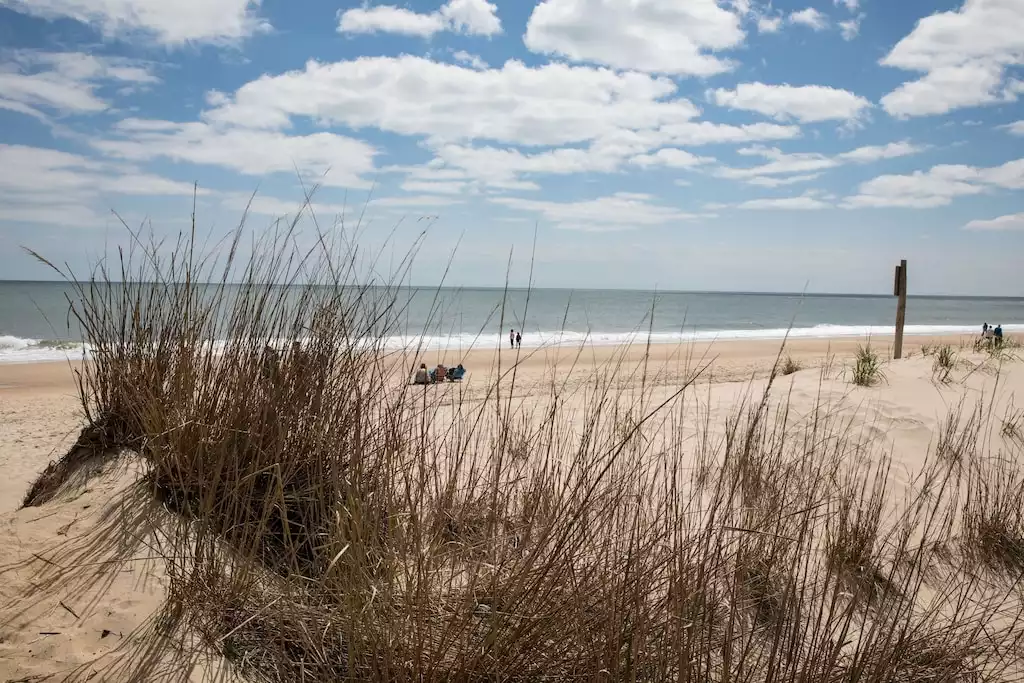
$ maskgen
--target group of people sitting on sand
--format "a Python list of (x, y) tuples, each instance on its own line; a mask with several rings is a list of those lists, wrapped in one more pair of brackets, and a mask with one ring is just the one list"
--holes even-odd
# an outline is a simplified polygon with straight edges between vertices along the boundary
[(452, 382), (461, 381), (465, 375), (466, 371), (461, 362), (457, 367), (449, 368), (440, 363), (434, 368), (428, 369), (426, 364), (421, 364), (419, 369), (416, 372), (413, 379), (413, 384), (420, 385), (432, 384), (442, 382), (446, 380)]
[(987, 322), (984, 322), (982, 329), (982, 339), (984, 344), (997, 347), (1001, 345), (1003, 340), (1003, 332), (1001, 324), (994, 327), (989, 326)]

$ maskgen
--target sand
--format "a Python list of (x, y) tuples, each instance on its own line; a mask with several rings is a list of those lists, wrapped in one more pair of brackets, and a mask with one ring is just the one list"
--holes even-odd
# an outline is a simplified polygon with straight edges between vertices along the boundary
[[(133, 466), (113, 463), (83, 486), (73, 487), (42, 507), (18, 510), (26, 489), (47, 463), (65, 453), (83, 424), (71, 369), (67, 363), (0, 365), (0, 636), (0, 681), (32, 681), (102, 672), (101, 680), (116, 680), (117, 663), (141, 656), (128, 637), (159, 611), (167, 581), (161, 564), (151, 558), (143, 539), (134, 538), (97, 548), (95, 539), (119, 519), (109, 507), (131, 491), (138, 473)], [(1013, 405), (1024, 405), (1024, 363), (1011, 363), (997, 370), (982, 356), (965, 351), (953, 383), (937, 383), (932, 376), (933, 359), (921, 357), (920, 345), (961, 340), (910, 338), (904, 349), (909, 358), (886, 366), (887, 381), (873, 388), (852, 387), (842, 373), (861, 340), (800, 340), (789, 344), (786, 352), (807, 368), (780, 381), (780, 392), (787, 396), (795, 413), (812, 414), (824, 394), (831, 408), (849, 418), (851, 429), (893, 456), (895, 484), (909, 482), (924, 460), (950, 410), (963, 402), (968, 408), (984, 397), (999, 416)], [(526, 404), (541, 400), (552, 378), (564, 384), (583, 383), (596, 372), (623, 378), (620, 390), (631, 390), (640, 382), (653, 383), (655, 397), (669, 395), (696, 368), (707, 368), (699, 381), (711, 383), (705, 392), (707, 408), (724, 417), (743, 399), (762, 390), (765, 375), (779, 354), (779, 342), (723, 342), (666, 347), (607, 348), (485, 351), (431, 353), (399, 359), (411, 369), (421, 362), (463, 363), (471, 374), (462, 386), (425, 387), (425, 392), (481, 394), (487, 381), (515, 366), (517, 394)], [(87, 583), (67, 585), (56, 581), (62, 563), (95, 564)], [(209, 662), (190, 670), (165, 674), (167, 680), (200, 679), (211, 671)], [(891, 339), (874, 339), (875, 348), (887, 352)], [(646, 356), (648, 373), (634, 371)], [(112, 557), (131, 560), (112, 564)], [(76, 557), (69, 547), (82, 551)]]

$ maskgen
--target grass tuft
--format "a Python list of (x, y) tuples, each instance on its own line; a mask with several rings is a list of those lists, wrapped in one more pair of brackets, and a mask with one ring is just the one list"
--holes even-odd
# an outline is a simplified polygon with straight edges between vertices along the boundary
[(885, 374), (882, 367), (883, 361), (870, 345), (859, 346), (855, 358), (855, 362), (852, 373), (852, 383), (858, 386), (867, 387), (874, 386), (885, 379)]
[(951, 375), (957, 364), (957, 354), (951, 345), (941, 345), (935, 353), (935, 360), (933, 364), (933, 375), (939, 382), (946, 383), (951, 382)]
[(798, 361), (787, 355), (780, 369), (779, 373), (784, 376), (793, 374), (803, 369), (803, 365)]

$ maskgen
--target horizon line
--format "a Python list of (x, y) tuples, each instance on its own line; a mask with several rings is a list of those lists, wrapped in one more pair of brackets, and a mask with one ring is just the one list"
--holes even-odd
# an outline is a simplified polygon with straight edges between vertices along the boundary
[[(656, 294), (687, 294), (741, 296), (765, 296), (859, 298), (895, 298), (892, 294), (847, 292), (818, 292), (730, 290), (671, 289), (629, 288), (574, 287), (556, 286), (552, 287), (487, 285), (424, 285), (406, 284), (394, 287), (401, 290), (437, 290), (458, 291), (462, 290), (509, 291), (523, 292), (528, 291), (603, 292), (630, 292)], [(911, 294), (907, 298), (983, 299), (1024, 300), (1024, 296), (960, 294)], [(68, 284), (72, 281), (58, 279), (46, 280), (0, 279), (0, 284)], [(343, 286), (354, 287), (386, 287), (386, 284), (366, 285), (357, 283)], [(222, 283), (206, 281), (193, 283), (203, 285), (216, 286)], [(284, 285), (276, 284), (272, 286), (283, 287), (305, 286), (301, 284)], [(240, 282), (227, 282), (223, 284), (235, 286), (244, 284)], [(76, 280), (75, 283), (87, 284), (90, 280)], [(117, 280), (109, 282), (116, 284), (124, 281)], [(156, 284), (152, 280), (143, 284)], [(332, 286), (326, 284), (314, 286)]]

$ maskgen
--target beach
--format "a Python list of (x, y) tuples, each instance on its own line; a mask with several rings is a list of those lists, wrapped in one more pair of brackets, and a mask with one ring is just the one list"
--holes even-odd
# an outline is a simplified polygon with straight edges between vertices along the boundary
[[(722, 434), (727, 418), (765, 389), (766, 377), (779, 357), (792, 359), (803, 369), (776, 381), (794, 415), (811, 416), (823, 404), (875, 453), (892, 454), (895, 501), (908, 492), (940, 436), (945, 418), (956, 405), (971, 405), (999, 390), (990, 409), (998, 415), (1024, 399), (1024, 364), (992, 365), (983, 354), (972, 353), (973, 338), (959, 337), (907, 337), (903, 360), (885, 364), (885, 381), (868, 388), (852, 386), (847, 375), (855, 352), (867, 339), (793, 340), (780, 352), (779, 341), (737, 341), (653, 346), (478, 350), (461, 353), (431, 351), (395, 355), (392, 360), (406, 366), (463, 363), (469, 374), (464, 383), (421, 387), (424, 403), (450, 404), (485, 398), (498, 377), (511, 388), (518, 406), (527, 414), (550, 397), (552, 385), (568, 387), (568, 414), (586, 411), (585, 387), (596, 378), (614, 378), (613, 391), (627, 397), (643, 386), (655, 404), (692, 380), (695, 394), (704, 397), (682, 408), (682, 442), (695, 437), (703, 408), (714, 431)], [(93, 575), (88, 591), (34, 585), (34, 575), (42, 563), (60, 563), (69, 555), (65, 543), (108, 522), (109, 504), (130, 489), (140, 470), (136, 467), (107, 468), (86, 483), (40, 507), (18, 510), (28, 487), (48, 463), (67, 452), (83, 423), (73, 374), (75, 363), (0, 363), (0, 543), (4, 573), (0, 588), (0, 670), (0, 680), (33, 680), (29, 676), (64, 675), (78, 667), (104, 674), (104, 680), (118, 680), (116, 663), (130, 660), (131, 635), (159, 611), (168, 583), (160, 561), (112, 562), (113, 575)], [(954, 382), (937, 382), (932, 357), (923, 357), (923, 350), (947, 344), (960, 354)], [(174, 674), (202, 680), (212, 669), (196, 663)], [(871, 346), (888, 357), (892, 339), (870, 339)], [(93, 562), (111, 561), (91, 554)]]
[[(781, 352), (808, 368), (818, 367), (830, 357), (848, 361), (859, 346), (871, 343), (883, 356), (891, 353), (892, 337), (868, 339), (796, 339), (783, 343), (773, 340), (723, 342), (619, 347), (597, 346), (509, 349), (478, 349), (465, 352), (433, 350), (396, 354), (411, 376), (420, 362), (431, 368), (441, 363), (452, 366), (462, 363), (470, 373), (465, 387), (485, 387), (501, 373), (510, 378), (514, 371), (519, 396), (529, 399), (532, 395), (546, 393), (549, 384), (592, 379), (596, 373), (614, 373), (625, 379), (620, 388), (640, 383), (644, 372), (638, 365), (645, 363), (648, 383), (670, 385), (700, 367), (708, 366), (701, 379), (710, 382), (743, 382), (767, 374)], [(0, 513), (16, 510), (29, 484), (50, 460), (60, 457), (74, 440), (83, 420), (73, 373), (80, 362), (54, 362), (36, 363), (0, 363), (0, 466), (5, 475), (0, 481)], [(904, 356), (920, 355), (921, 347), (948, 344), (958, 347), (973, 344), (973, 338), (962, 336), (917, 336), (904, 339)]]

